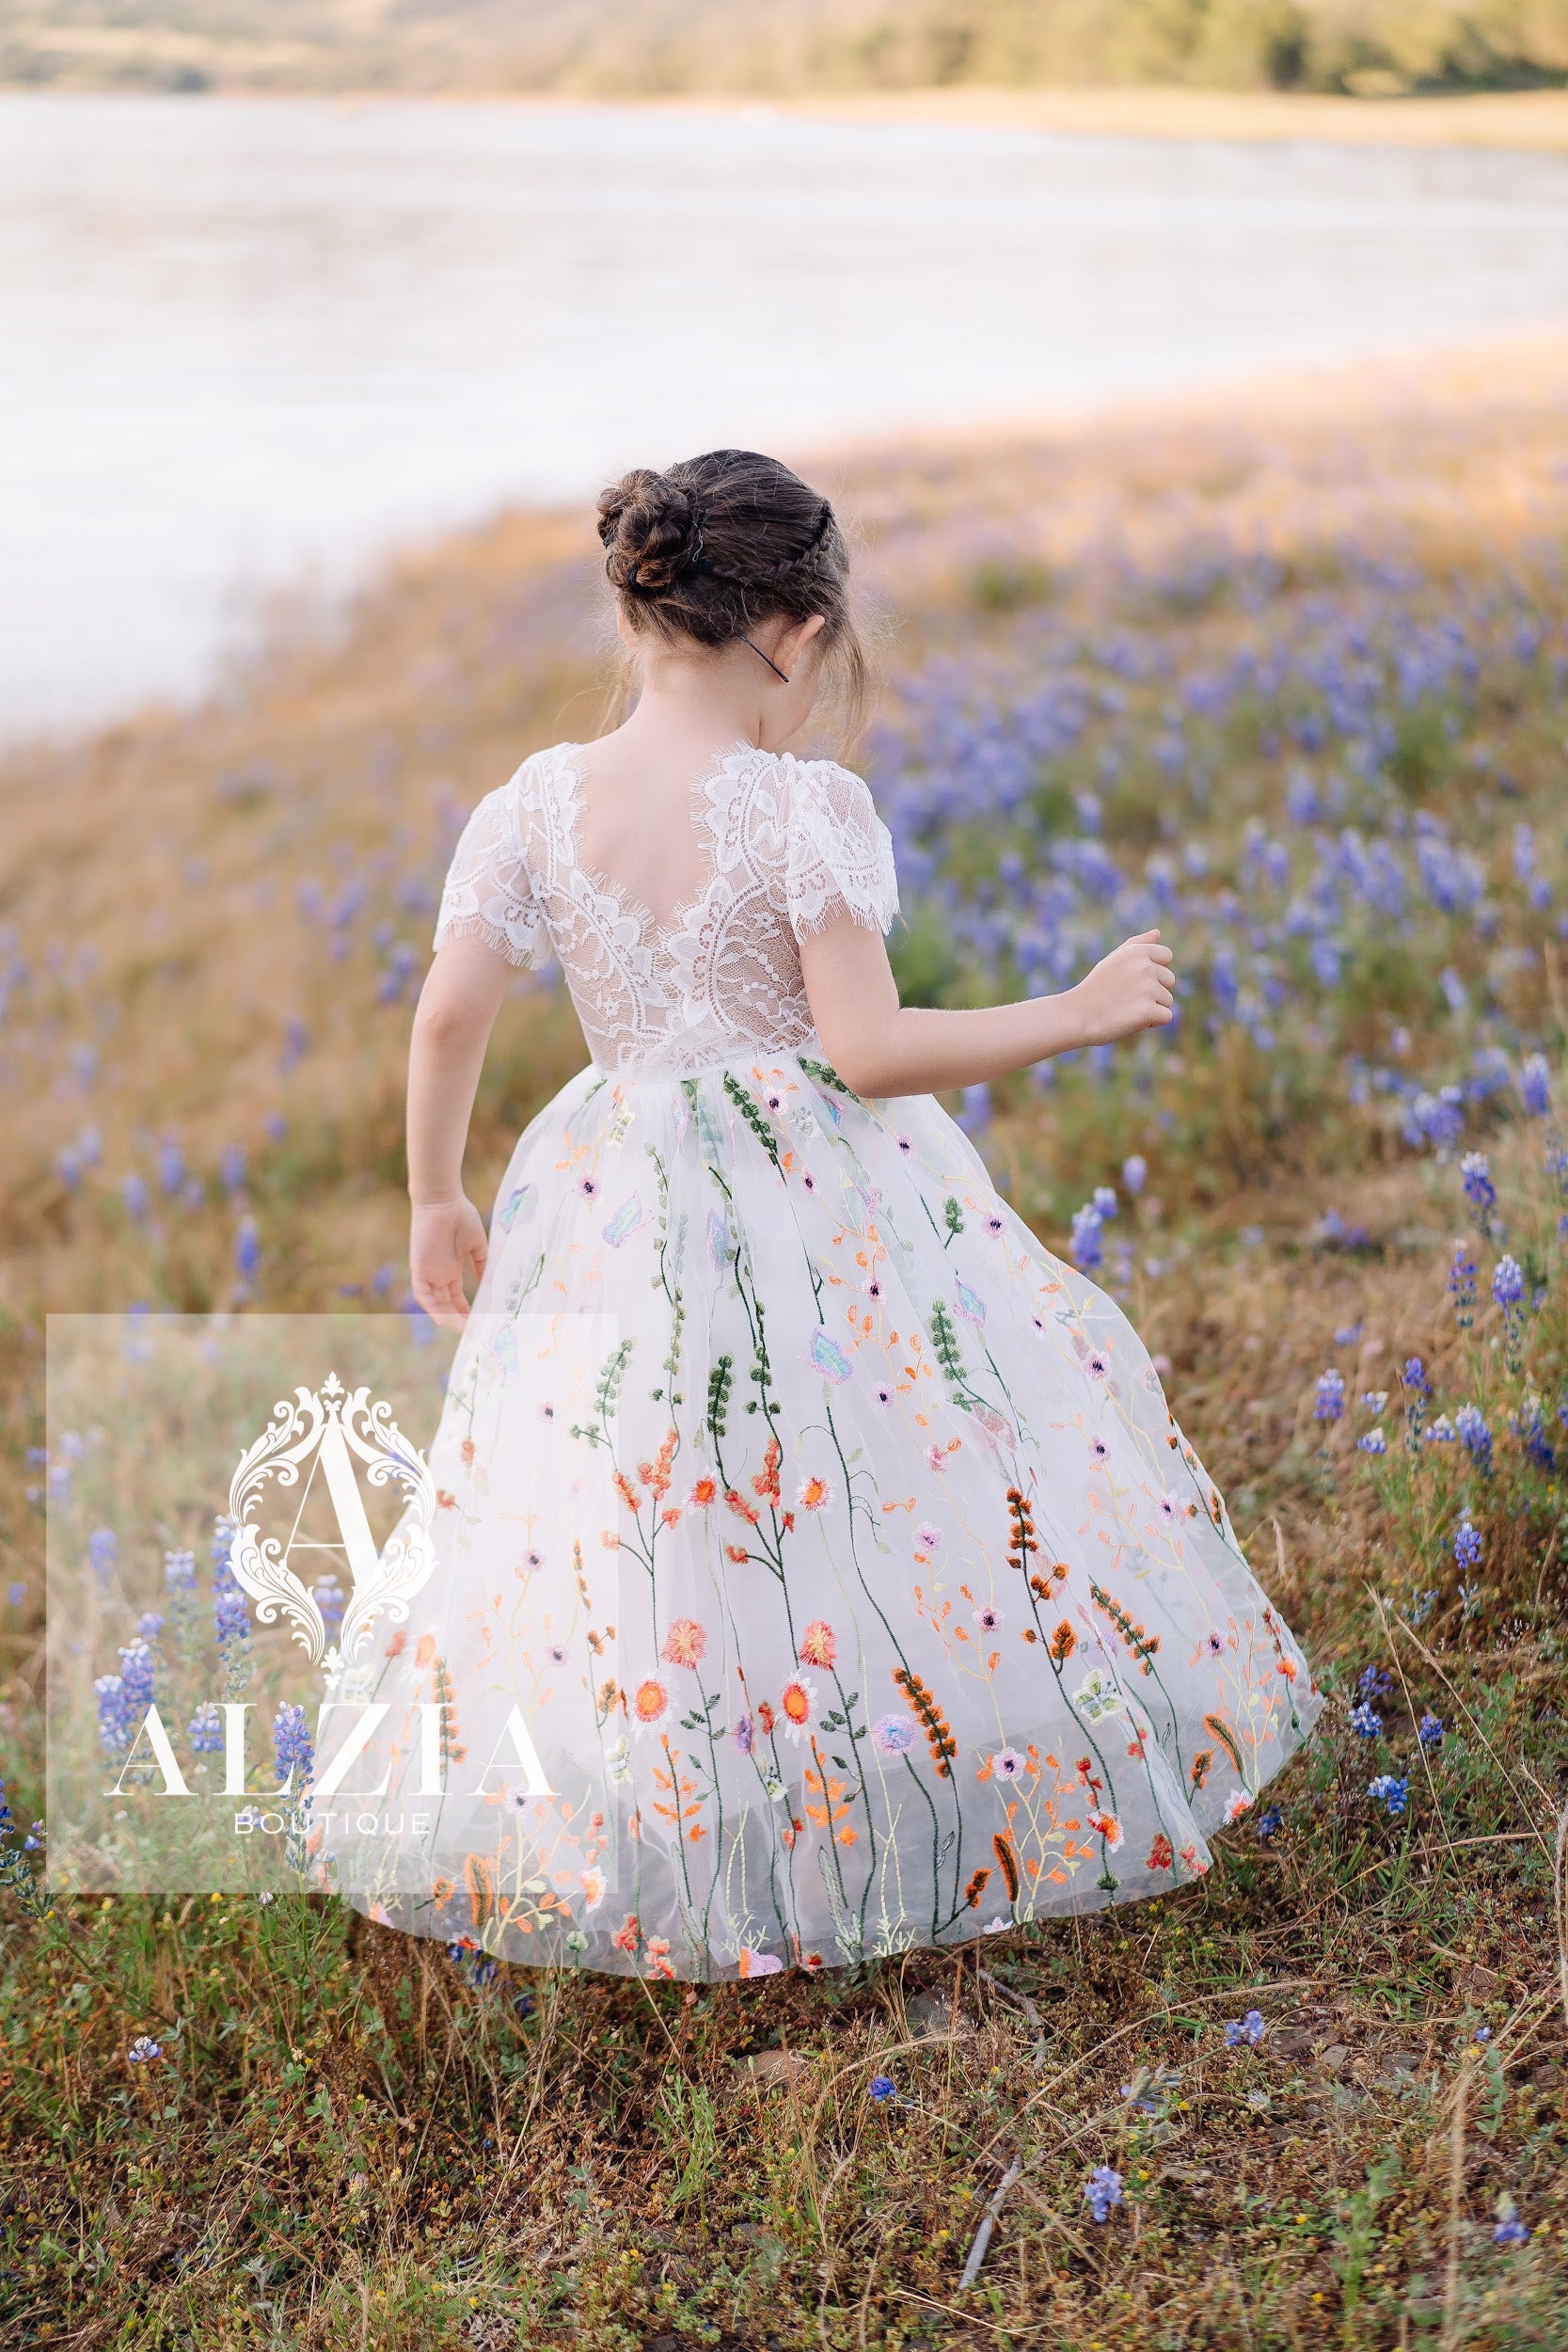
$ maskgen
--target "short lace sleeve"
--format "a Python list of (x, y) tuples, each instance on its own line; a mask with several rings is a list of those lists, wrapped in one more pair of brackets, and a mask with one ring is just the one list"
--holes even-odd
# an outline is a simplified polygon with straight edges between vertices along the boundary
[(877, 811), (864, 780), (830, 761), (798, 764), (795, 770), (788, 821), (786, 900), (789, 918), (796, 934), (822, 930), (847, 910), (857, 923), (887, 932), (899, 908), (892, 836)]
[(535, 896), (520, 840), (518, 794), (521, 771), (511, 782), (487, 795), (471, 814), (459, 841), (445, 882), (433, 944), (435, 950), (458, 938), (475, 938), (518, 965), (538, 962), (550, 951), (544, 913)]

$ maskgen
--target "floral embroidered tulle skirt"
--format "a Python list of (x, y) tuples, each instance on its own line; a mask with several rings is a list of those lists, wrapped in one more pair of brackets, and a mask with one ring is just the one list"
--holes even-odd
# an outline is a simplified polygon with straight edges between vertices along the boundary
[(1242, 1815), (1305, 1737), (1322, 1703), (1299, 1648), (1248, 1569), (1220, 1497), (1172, 1419), (1147, 1350), (1114, 1300), (1043, 1248), (995, 1189), (975, 1149), (930, 1095), (862, 1102), (821, 1061), (791, 1055), (635, 1082), (586, 1068), (528, 1126), (498, 1196), (484, 1282), (458, 1348), (429, 1463), (438, 1490), (438, 1567), (361, 1686), (388, 1708), (366, 1755), (373, 1806), (317, 1809), (316, 1868), (372, 1917), (516, 1962), (706, 1980), (853, 1962), (1159, 1894), (1206, 1870), (1212, 1829)]

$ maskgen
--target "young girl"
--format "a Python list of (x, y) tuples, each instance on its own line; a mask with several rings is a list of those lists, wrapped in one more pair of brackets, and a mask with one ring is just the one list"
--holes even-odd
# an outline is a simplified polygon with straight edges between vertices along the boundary
[[(414, 1294), (438, 1321), (465, 1326), (430, 1466), (440, 1488), (439, 1565), (375, 1690), (393, 1703), (388, 1807), (404, 1833), (376, 1862), (328, 1838), (350, 1898), (385, 1921), (523, 1962), (705, 1980), (846, 1963), (1164, 1892), (1209, 1867), (1208, 1833), (1243, 1814), (1305, 1736), (1321, 1704), (1297, 1645), (1251, 1576), (1219, 1496), (1172, 1419), (1147, 1353), (1117, 1305), (1035, 1240), (933, 1095), (1170, 1021), (1173, 959), (1155, 931), (1126, 941), (1065, 994), (970, 1011), (901, 1008), (882, 941), (898, 906), (890, 837), (858, 775), (788, 752), (833, 667), (861, 693), (845, 540), (829, 501), (766, 456), (728, 450), (626, 478), (601, 498), (598, 522), (639, 698), (615, 732), (536, 753), (474, 812), (452, 861), (413, 1038), (407, 1117)], [(523, 1133), (486, 1227), (462, 1189), (464, 1141), (487, 1039), (515, 965), (558, 956), (593, 1057)]]

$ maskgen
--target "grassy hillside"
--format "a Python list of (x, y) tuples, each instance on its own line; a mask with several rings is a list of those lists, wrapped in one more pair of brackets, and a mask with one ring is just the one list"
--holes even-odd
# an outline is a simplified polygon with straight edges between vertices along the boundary
[(1528, 88), (1568, 77), (1568, 5), (1559, 0), (848, 0), (848, 6), (786, 8), (767, 0), (6, 0), (0, 10), (0, 75), (17, 82), (103, 87), (546, 90), (615, 92), (887, 88), (958, 84), (1162, 84), (1386, 94), (1433, 90)]
[[(908, 2345), (1560, 2347), (1568, 2266), (1567, 1137), (1568, 345), (1544, 340), (1458, 362), (1026, 438), (865, 454), (825, 472), (860, 528), (881, 615), (889, 686), (861, 758), (895, 835), (907, 921), (893, 945), (907, 996), (950, 1004), (1061, 984), (1116, 935), (1159, 921), (1184, 983), (1178, 1030), (952, 1100), (1022, 1215), (1128, 1301), (1263, 1581), (1300, 1631), (1332, 1702), (1309, 1751), (1227, 1836), (1209, 1878), (1168, 1900), (851, 1975), (712, 1988), (560, 1981), (407, 1944), (319, 1901), (42, 1902), (19, 1835), (0, 1838), (1, 2174), (0, 2340), (20, 2344), (728, 2347)], [(462, 813), (532, 745), (592, 725), (596, 585), (586, 516), (512, 517), (404, 565), (328, 639), (304, 630), (206, 708), (11, 756), (2, 773), (4, 1362), (12, 1475), (1, 1485), (0, 1765), (23, 1829), (38, 1807), (41, 1504), (63, 1462), (43, 1430), (40, 1318), (45, 1306), (397, 1308), (403, 1298), (399, 1079), (436, 890)], [(582, 1058), (572, 1015), (547, 976), (519, 983), (484, 1082), (470, 1181), (486, 1202), (517, 1126)], [(154, 1550), (127, 1528), (114, 1593), (128, 1632), (152, 1596)], [(974, 2284), (960, 2284), (983, 2211), (1000, 2212)], [(1085, 2183), (1104, 2165), (1121, 2188), (1099, 2220)]]

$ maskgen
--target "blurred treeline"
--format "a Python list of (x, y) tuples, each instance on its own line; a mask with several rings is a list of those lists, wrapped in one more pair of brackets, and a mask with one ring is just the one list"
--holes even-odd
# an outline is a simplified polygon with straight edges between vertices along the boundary
[(851, 91), (962, 84), (1176, 85), (1388, 95), (1555, 86), (1568, 81), (1568, 0), (0, 0), (0, 81), (94, 87), (534, 91), (581, 94)]

